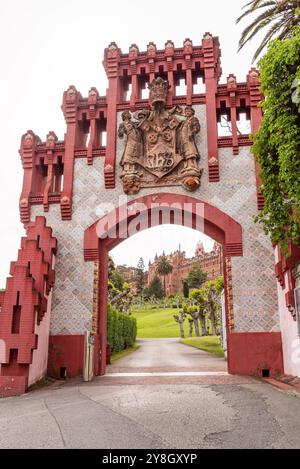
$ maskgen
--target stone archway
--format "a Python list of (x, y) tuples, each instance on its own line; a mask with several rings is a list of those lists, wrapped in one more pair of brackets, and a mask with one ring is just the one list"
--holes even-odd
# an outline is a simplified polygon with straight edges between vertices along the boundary
[[(137, 231), (141, 231), (152, 226), (165, 224), (164, 216), (169, 210), (169, 224), (184, 224), (184, 215), (191, 222), (190, 227), (198, 230), (209, 236), (222, 245), (223, 253), (223, 265), (225, 289), (226, 324), (228, 343), (228, 372), (233, 373), (260, 375), (267, 369), (271, 375), (282, 369), (281, 339), (280, 334), (275, 332), (263, 333), (234, 332), (234, 302), (230, 264), (231, 257), (243, 256), (243, 231), (241, 225), (228, 215), (212, 205), (190, 196), (176, 194), (160, 193), (137, 198), (129, 201), (126, 206), (118, 207), (104, 216), (85, 231), (84, 244), (84, 256), (86, 261), (99, 261), (99, 314), (98, 318), (99, 330), (99, 342), (96, 353), (96, 363), (99, 362), (99, 357), (105, 357), (106, 341), (107, 295), (108, 257), (108, 252), (131, 235), (132, 226), (139, 226)], [(105, 374), (105, 359), (100, 359), (100, 363), (96, 370), (100, 374)], [(159, 212), (153, 224), (153, 210)]]

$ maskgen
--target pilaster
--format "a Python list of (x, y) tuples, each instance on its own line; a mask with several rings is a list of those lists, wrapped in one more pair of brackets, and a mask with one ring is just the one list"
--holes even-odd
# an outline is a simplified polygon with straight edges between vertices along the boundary
[(107, 49), (105, 49), (105, 53), (104, 64), (109, 82), (107, 93), (107, 129), (110, 129), (107, 133), (107, 138), (106, 153), (104, 169), (104, 173), (105, 189), (111, 189), (115, 188), (116, 157), (116, 138), (117, 116), (118, 87), (119, 83), (118, 76), (118, 68), (121, 52), (115, 43), (111, 43)]
[(208, 161), (209, 182), (218, 182), (220, 178), (219, 173), (218, 133), (217, 126), (216, 103), (217, 84), (218, 80), (214, 44), (214, 39), (210, 33), (206, 33), (202, 41), (203, 54), (204, 58), (204, 72), (206, 88), (206, 104), (207, 126)]
[(36, 135), (30, 130), (22, 136), (21, 143), (20, 153), (24, 172), (23, 177), (23, 185), (21, 195), (19, 201), (19, 206), (21, 222), (25, 225), (29, 224), (30, 218), (30, 197), (33, 190), (33, 186), (36, 178), (36, 170), (35, 159), (37, 150), (37, 146), (40, 142), (40, 138)]
[(231, 73), (227, 79), (227, 87), (229, 99), (231, 118), (232, 143), (233, 149), (233, 154), (236, 155), (239, 153), (238, 137), (237, 120), (237, 108), (236, 110), (237, 102), (236, 94), (237, 90), (237, 82), (236, 77)]
[(63, 188), (60, 201), (61, 211), (61, 216), (63, 220), (70, 220), (72, 217), (72, 203), (73, 187), (75, 147), (77, 131), (77, 111), (79, 98), (79, 94), (74, 86), (70, 86), (67, 91), (64, 91), (62, 108), (67, 126), (67, 131), (65, 135), (65, 144), (64, 167), (64, 175)]

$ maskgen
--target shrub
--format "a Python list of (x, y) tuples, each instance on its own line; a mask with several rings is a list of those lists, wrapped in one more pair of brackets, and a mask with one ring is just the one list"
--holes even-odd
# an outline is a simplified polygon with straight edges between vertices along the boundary
[(137, 332), (137, 326), (135, 318), (118, 312), (113, 308), (109, 304), (108, 309), (107, 334), (107, 341), (110, 347), (112, 354), (119, 352), (131, 346), (135, 343)]
[(271, 42), (267, 52), (259, 63), (261, 83), (261, 88), (266, 98), (262, 105), (264, 116), (259, 130), (254, 137), (254, 143), (252, 150), (260, 166), (261, 190), (264, 195), (265, 202), (264, 207), (256, 219), (263, 224), (265, 232), (270, 235), (273, 243), (279, 243), (284, 253), (287, 249), (290, 241), (298, 245), (300, 234), (300, 131), (300, 116), (298, 104), (299, 92), (297, 88), (300, 78), (300, 28), (297, 28), (291, 37), (282, 41), (276, 40)]

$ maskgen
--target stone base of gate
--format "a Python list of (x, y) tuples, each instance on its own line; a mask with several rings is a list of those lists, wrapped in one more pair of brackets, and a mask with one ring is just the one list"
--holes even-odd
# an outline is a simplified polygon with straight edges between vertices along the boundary
[[(84, 353), (85, 335), (51, 335), (49, 341), (48, 374), (50, 376), (59, 379), (63, 377), (71, 378), (78, 377), (83, 375), (84, 359)], [(94, 335), (94, 375), (98, 375), (100, 371), (100, 339), (98, 335)]]
[(82, 376), (83, 371), (84, 349), (84, 335), (50, 335), (49, 342), (48, 371), (47, 370), (49, 376), (59, 379), (63, 377), (70, 377)]
[(257, 333), (231, 333), (228, 342), (228, 347), (230, 351), (228, 366), (228, 373), (234, 374), (264, 377), (274, 377), (283, 374), (284, 367), (283, 364), (282, 341), (281, 332)]
[[(229, 353), (228, 362), (228, 373), (233, 374), (256, 376), (260, 377), (265, 376), (275, 377), (284, 373), (283, 362), (281, 333), (277, 332), (263, 333), (231, 333), (228, 342)], [(84, 363), (84, 335), (60, 335), (56, 336), (50, 336), (49, 348), (48, 375), (60, 379), (65, 372), (66, 377), (75, 377), (82, 376)], [(97, 334), (94, 341), (94, 375), (100, 375), (100, 338)]]
[(16, 396), (24, 394), (27, 390), (28, 386), (28, 377), (27, 375), (25, 376), (0, 376), (0, 398)]

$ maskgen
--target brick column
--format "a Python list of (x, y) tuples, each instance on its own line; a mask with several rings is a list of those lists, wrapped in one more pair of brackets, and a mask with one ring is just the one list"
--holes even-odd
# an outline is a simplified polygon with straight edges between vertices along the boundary
[(151, 83), (155, 78), (155, 67), (156, 49), (157, 51), (156, 45), (152, 42), (150, 42), (147, 46), (147, 56), (149, 71), (149, 83)]
[(96, 124), (96, 117), (97, 111), (96, 107), (97, 99), (99, 96), (97, 89), (93, 87), (93, 88), (90, 89), (89, 94), (88, 101), (89, 107), (88, 114), (88, 118), (90, 122), (90, 139), (88, 144), (87, 153), (87, 161), (88, 165), (92, 165), (93, 163), (93, 150), (95, 142)]
[(232, 74), (231, 73), (227, 79), (227, 87), (229, 98), (229, 100), (231, 115), (232, 139), (233, 153), (236, 156), (239, 152), (238, 140), (237, 123), (237, 112), (236, 107), (237, 103), (236, 96), (237, 84), (236, 77)]
[(74, 156), (77, 131), (77, 110), (79, 98), (79, 94), (74, 86), (70, 86), (68, 90), (64, 92), (62, 108), (67, 126), (67, 131), (65, 135), (65, 144), (64, 167), (64, 174), (63, 187), (60, 204), (61, 208), (61, 216), (63, 220), (70, 220), (72, 217), (72, 202), (73, 188), (74, 166)]
[(33, 185), (35, 181), (37, 175), (36, 173), (35, 158), (37, 146), (40, 141), (39, 137), (35, 135), (32, 131), (28, 131), (25, 135), (22, 136), (21, 143), (20, 153), (24, 172), (23, 177), (23, 185), (22, 190), (19, 201), (20, 218), (22, 223), (27, 226), (30, 220), (30, 197), (33, 189)]
[(116, 155), (116, 138), (117, 116), (117, 106), (119, 86), (118, 73), (118, 66), (121, 52), (115, 43), (111, 43), (105, 51), (104, 65), (109, 82), (109, 85), (107, 93), (107, 138), (106, 153), (104, 169), (104, 173), (105, 189), (111, 189), (115, 188)]
[(167, 69), (168, 79), (170, 85), (170, 89), (169, 91), (167, 104), (171, 106), (173, 103), (173, 97), (175, 96), (174, 75), (174, 65), (173, 61), (174, 53), (174, 43), (171, 41), (167, 41), (165, 45), (165, 57), (167, 65)]
[(193, 47), (192, 42), (190, 39), (186, 39), (183, 44), (184, 48), (184, 53), (186, 72), (186, 104), (188, 105), (192, 105), (193, 84), (192, 79), (192, 59)]
[[(133, 74), (131, 76), (132, 90), (130, 98), (130, 108), (132, 112), (133, 110), (134, 112), (137, 99), (138, 92), (137, 88), (138, 86), (137, 81), (137, 77), (136, 73), (133, 72)], [(131, 68), (131, 69), (135, 69), (136, 72), (136, 66), (132, 65)]]
[(53, 177), (54, 171), (53, 173), (54, 154), (55, 144), (58, 139), (54, 132), (49, 132), (46, 139), (46, 152), (45, 163), (48, 167), (47, 174), (47, 179), (45, 187), (44, 186), (43, 201), (44, 211), (47, 212), (49, 211), (49, 194), (53, 181)]
[(130, 107), (133, 112), (135, 109), (136, 102), (138, 99), (138, 86), (137, 73), (137, 69), (138, 47), (134, 44), (130, 46), (129, 53), (130, 71), (132, 87), (132, 91), (130, 99)]
[(216, 71), (216, 63), (214, 47), (214, 41), (212, 36), (210, 33), (206, 33), (202, 41), (204, 61), (204, 70), (206, 89), (206, 104), (208, 151), (208, 164), (209, 182), (218, 182), (220, 178), (219, 175), (219, 165), (218, 142), (217, 120), (216, 111), (216, 103), (217, 81), (218, 79)]

